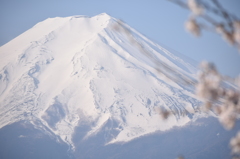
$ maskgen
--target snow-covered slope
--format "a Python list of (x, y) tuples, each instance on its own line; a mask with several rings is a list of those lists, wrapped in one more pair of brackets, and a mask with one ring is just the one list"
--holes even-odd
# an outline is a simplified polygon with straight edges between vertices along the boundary
[[(117, 22), (115, 19), (104, 13), (93, 17), (79, 16), (74, 16), (63, 18), (50, 18), (37, 24), (32, 28), (0, 48), (0, 128), (21, 120), (28, 120), (38, 127), (42, 127), (42, 129), (60, 137), (64, 141), (75, 147), (71, 139), (76, 127), (86, 123), (92, 128), (85, 134), (84, 138), (86, 139), (96, 134), (110, 121), (114, 121), (114, 125), (110, 131), (114, 132), (111, 137), (106, 143), (125, 142), (140, 136), (154, 132), (159, 130), (163, 131), (171, 128), (175, 126), (181, 126), (187, 123), (193, 118), (197, 116), (198, 108), (198, 102), (195, 98), (192, 89), (186, 89), (179, 83), (169, 80), (155, 70), (155, 65), (135, 47), (131, 43), (126, 36), (112, 29), (112, 25)], [(194, 71), (196, 70), (190, 64), (158, 45), (152, 42), (142, 35), (130, 27), (124, 24), (126, 28), (130, 29), (133, 35), (154, 57), (160, 61), (164, 61), (167, 65), (188, 78), (195, 78)], [(165, 121), (161, 120), (156, 109), (160, 107), (176, 112), (169, 120)]]

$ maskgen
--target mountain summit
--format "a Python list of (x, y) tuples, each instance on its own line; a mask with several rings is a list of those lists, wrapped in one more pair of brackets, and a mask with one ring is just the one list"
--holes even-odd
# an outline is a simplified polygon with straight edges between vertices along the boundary
[[(0, 128), (21, 121), (29, 121), (37, 128), (45, 132), (59, 137), (74, 149), (76, 145), (73, 140), (73, 135), (78, 134), (79, 127), (84, 125), (88, 127), (87, 131), (81, 132), (83, 141), (103, 131), (105, 132), (104, 144), (109, 144), (119, 142), (126, 142), (141, 136), (158, 131), (164, 131), (176, 126), (182, 126), (198, 116), (198, 102), (195, 98), (192, 90), (174, 81), (166, 80), (164, 75), (157, 72), (154, 65), (138, 48), (134, 47), (127, 37), (113, 29), (112, 25), (118, 21), (105, 13), (93, 17), (79, 16), (49, 18), (33, 27), (0, 48)], [(185, 61), (158, 45), (154, 43), (127, 25), (123, 24), (131, 33), (157, 61), (163, 61), (170, 67), (189, 78), (195, 78), (195, 68)], [(166, 121), (160, 120), (157, 108), (172, 110), (175, 114)]]

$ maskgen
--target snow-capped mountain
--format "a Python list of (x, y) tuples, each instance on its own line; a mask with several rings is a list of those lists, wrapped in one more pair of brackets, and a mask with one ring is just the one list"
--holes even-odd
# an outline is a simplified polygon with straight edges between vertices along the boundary
[[(164, 131), (176, 126), (182, 126), (198, 116), (198, 107), (199, 103), (192, 90), (177, 82), (167, 79), (164, 75), (157, 72), (154, 63), (150, 60), (135, 47), (124, 34), (113, 29), (113, 25), (118, 21), (105, 13), (92, 17), (78, 16), (50, 18), (37, 24), (33, 27), (0, 48), (0, 128), (23, 120), (31, 122), (38, 129), (59, 137), (74, 149), (73, 135), (77, 133), (77, 128), (87, 124), (90, 128), (83, 135), (82, 139), (86, 140), (97, 134), (104, 128), (108, 133), (105, 139), (105, 144), (120, 142), (126, 142), (141, 136), (158, 131)], [(154, 43), (124, 23), (124, 25), (131, 33), (154, 58), (163, 62), (187, 78), (195, 78), (196, 69), (186, 61)], [(161, 120), (157, 111), (160, 107), (175, 112), (166, 122)]]

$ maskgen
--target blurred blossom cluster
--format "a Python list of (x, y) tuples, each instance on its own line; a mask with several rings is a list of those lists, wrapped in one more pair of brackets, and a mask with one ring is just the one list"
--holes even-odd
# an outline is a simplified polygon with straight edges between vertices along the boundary
[(235, 137), (231, 139), (230, 144), (230, 145), (232, 149), (232, 153), (239, 155), (234, 157), (236, 158), (240, 158), (239, 154), (240, 155), (239, 151), (240, 153), (240, 133), (239, 131)]
[(199, 81), (196, 86), (196, 93), (198, 97), (200, 97), (204, 104), (202, 108), (204, 111), (208, 111), (212, 110), (219, 116), (219, 120), (224, 127), (229, 130), (233, 128), (235, 124), (236, 119), (237, 119), (240, 113), (240, 90), (239, 92), (240, 87), (239, 82), (238, 84), (239, 77), (237, 78), (238, 80), (233, 81), (229, 82), (219, 73), (213, 64), (206, 62), (202, 62), (201, 65), (201, 70), (199, 73), (199, 78), (198, 76)]
[(172, 2), (173, 2), (190, 11), (190, 15), (188, 19), (185, 24), (185, 28), (191, 33), (196, 36), (200, 36), (203, 29), (213, 31), (217, 33), (230, 44), (237, 47), (240, 52), (240, 20), (234, 15), (233, 15), (225, 9), (224, 8), (218, 1), (219, 0), (168, 0)]
[[(233, 128), (237, 119), (239, 119), (240, 111), (240, 75), (234, 79), (221, 75), (217, 70), (213, 63), (203, 62), (200, 65), (200, 69), (198, 77), (198, 81), (195, 87), (196, 91), (196, 95), (203, 101), (202, 111), (213, 111), (217, 115), (220, 122), (224, 127), (225, 129), (229, 130)], [(203, 29), (208, 30), (215, 32), (221, 36), (226, 42), (235, 47), (236, 47), (240, 53), (240, 22), (239, 18), (232, 14), (221, 5), (218, 0), (168, 0), (190, 11), (190, 15), (189, 19), (185, 22), (185, 28), (192, 34), (196, 36), (200, 36)], [(232, 153), (235, 155), (234, 158), (240, 158), (240, 130), (236, 137), (232, 138), (230, 145), (232, 149)]]
[[(199, 81), (196, 86), (196, 94), (201, 98), (204, 103), (202, 109), (205, 111), (214, 111), (218, 116), (219, 121), (223, 125), (225, 129), (230, 130), (234, 127), (236, 121), (239, 117), (240, 111), (240, 76), (233, 80), (229, 80), (229, 78), (223, 77), (217, 70), (213, 64), (206, 62), (201, 62), (201, 70), (199, 74)], [(232, 149), (232, 153), (236, 156), (233, 158), (240, 159), (240, 132), (239, 130), (237, 136), (231, 139), (230, 145)]]

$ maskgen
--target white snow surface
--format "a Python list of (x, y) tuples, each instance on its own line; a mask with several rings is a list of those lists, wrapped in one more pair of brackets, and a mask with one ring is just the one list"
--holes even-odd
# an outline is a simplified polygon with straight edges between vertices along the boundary
[[(37, 24), (33, 27), (0, 48), (0, 128), (21, 120), (26, 120), (33, 121), (38, 120), (54, 134), (60, 137), (64, 141), (74, 147), (72, 140), (75, 128), (83, 123), (89, 123), (91, 130), (86, 134), (85, 139), (99, 132), (109, 120), (113, 120), (119, 124), (114, 129), (119, 132), (107, 143), (124, 142), (129, 141), (137, 137), (158, 131), (164, 131), (176, 126), (182, 126), (191, 121), (190, 115), (197, 116), (198, 106), (199, 102), (196, 99), (192, 90), (187, 89), (183, 86), (173, 81), (168, 80), (162, 75), (158, 74), (153, 63), (147, 58), (135, 47), (131, 43), (126, 36), (112, 29), (111, 25), (117, 20), (104, 13), (93, 17), (78, 16), (50, 18)], [(179, 72), (188, 77), (195, 78), (195, 68), (185, 61), (158, 45), (152, 42), (142, 35), (130, 27), (124, 24), (126, 28), (129, 28), (135, 37), (150, 52), (159, 60), (164, 62)], [(160, 107), (176, 112), (174, 116), (170, 117), (167, 121), (162, 121), (156, 109)]]

